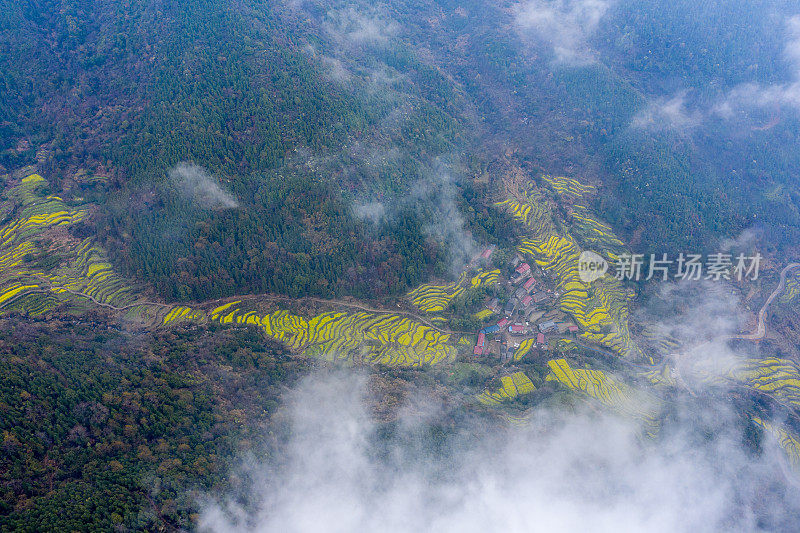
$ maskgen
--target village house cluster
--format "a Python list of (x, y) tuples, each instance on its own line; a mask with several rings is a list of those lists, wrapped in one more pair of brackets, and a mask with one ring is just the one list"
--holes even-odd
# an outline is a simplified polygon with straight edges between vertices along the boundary
[[(501, 284), (509, 298), (503, 306), (497, 297), (490, 298), (485, 304), (486, 308), (502, 318), (496, 323), (479, 330), (476, 344), (473, 351), (474, 356), (492, 356), (500, 358), (502, 362), (509, 362), (524, 341), (534, 342), (533, 347), (541, 351), (549, 350), (553, 339), (576, 335), (580, 329), (567, 316), (554, 305), (560, 294), (548, 286), (547, 276), (537, 267), (532, 266), (517, 254), (509, 261), (507, 280)], [(480, 256), (485, 259), (491, 255), (491, 248)]]

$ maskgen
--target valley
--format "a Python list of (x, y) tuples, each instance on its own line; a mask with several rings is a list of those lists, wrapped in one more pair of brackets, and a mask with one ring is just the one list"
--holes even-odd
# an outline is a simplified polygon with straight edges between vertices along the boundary
[(794, 531), (800, 510), (800, 206), (800, 12), (792, 1), (522, 0), (322, 0), (155, 2), (144, 0), (7, 2), (0, 11), (0, 521), (1, 531), (199, 531), (203, 532), (410, 531)]
[[(731, 386), (765, 397), (768, 402), (795, 415), (800, 406), (800, 365), (775, 357), (732, 362), (728, 368), (705, 367), (700, 353), (709, 345), (685, 346), (682, 356), (641, 347), (654, 345), (652, 339), (635, 339), (630, 309), (636, 292), (609, 273), (589, 283), (578, 276), (577, 259), (585, 245), (611, 262), (627, 249), (620, 239), (583, 204), (593, 188), (578, 181), (546, 177), (539, 180), (505, 182), (506, 200), (486, 200), (510, 212), (519, 225), (518, 242), (511, 247), (485, 247), (455, 281), (448, 284), (425, 284), (383, 307), (358, 301), (254, 295), (174, 305), (145, 296), (147, 289), (119, 276), (93, 238), (75, 239), (67, 230), (91, 217), (92, 206), (47, 192), (50, 184), (35, 172), (5, 185), (0, 307), (2, 315), (38, 317), (100, 313), (124, 329), (156, 330), (211, 325), (252, 329), (282, 345), (296, 357), (318, 361), (380, 367), (439, 368), (452, 375), (463, 365), (481, 368), (484, 383), (473, 396), (475, 403), (521, 422), (529, 408), (557, 390), (568, 391), (599, 407), (640, 423), (643, 435), (654, 439), (669, 391), (680, 388), (694, 395), (697, 388)], [(790, 264), (780, 272), (780, 281), (759, 310), (757, 332), (719, 340), (756, 341), (764, 337), (768, 307), (787, 293), (787, 281), (797, 264)], [(779, 439), (792, 464), (796, 464), (795, 434), (790, 427), (773, 428), (753, 414), (752, 423), (781, 435)], [(470, 390), (451, 385), (453, 395), (462, 396)], [(459, 330), (453, 325), (473, 323), (473, 331)], [(566, 218), (558, 216), (556, 206), (566, 207)]]

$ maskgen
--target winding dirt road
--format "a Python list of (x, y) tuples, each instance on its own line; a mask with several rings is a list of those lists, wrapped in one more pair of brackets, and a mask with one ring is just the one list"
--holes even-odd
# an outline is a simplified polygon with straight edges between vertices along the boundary
[[(757, 314), (758, 322), (756, 329), (753, 333), (740, 335), (734, 335), (723, 337), (723, 340), (743, 340), (758, 341), (763, 339), (766, 334), (766, 315), (770, 305), (785, 289), (786, 283), (786, 277), (788, 272), (796, 268), (800, 267), (800, 263), (790, 263), (781, 270), (780, 277), (780, 281), (778, 285), (765, 302)], [(691, 353), (711, 343), (711, 340), (701, 344), (679, 354), (673, 354), (668, 356), (663, 359), (660, 366), (663, 368), (664, 364), (671, 360), (674, 364), (673, 368), (676, 372), (675, 377), (684, 387), (690, 394), (695, 395), (691, 388), (683, 377), (683, 370), (684, 358)]]
[(758, 316), (758, 322), (757, 327), (754, 333), (743, 335), (737, 335), (728, 337), (729, 340), (750, 340), (757, 341), (763, 339), (766, 334), (766, 314), (770, 305), (785, 289), (786, 283), (786, 277), (789, 271), (794, 269), (800, 267), (800, 263), (790, 263), (780, 272), (780, 283), (772, 293), (759, 311)]
[[(668, 362), (672, 362), (675, 372), (674, 377), (690, 394), (694, 395), (692, 389), (684, 379), (681, 371), (685, 357), (711, 343), (708, 341), (692, 347), (680, 353), (669, 354), (662, 359), (659, 364), (653, 366), (636, 363), (615, 357), (614, 353), (577, 341), (581, 346), (616, 361), (621, 361), (627, 365), (639, 370), (662, 370)], [(758, 322), (755, 332), (748, 334), (727, 336), (722, 340), (748, 340), (757, 341), (763, 339), (766, 334), (766, 317), (769, 307), (778, 296), (785, 290), (787, 273), (799, 267), (800, 263), (790, 263), (781, 271), (779, 284), (770, 295), (758, 313)]]

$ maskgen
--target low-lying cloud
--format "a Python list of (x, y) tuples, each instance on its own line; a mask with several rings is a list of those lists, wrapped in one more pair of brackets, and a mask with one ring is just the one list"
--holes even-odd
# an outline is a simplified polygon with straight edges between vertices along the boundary
[[(357, 218), (377, 225), (390, 220), (403, 211), (409, 211), (417, 214), (422, 222), (425, 235), (439, 243), (446, 252), (449, 265), (450, 274), (459, 275), (479, 251), (478, 246), (469, 230), (458, 204), (459, 193), (457, 169), (444, 158), (436, 158), (433, 162), (420, 166), (419, 173), (420, 177), (411, 185), (406, 193), (389, 199), (383, 197), (381, 200), (367, 199), (354, 203), (352, 211)], [(368, 149), (360, 146), (351, 151), (352, 156), (372, 168), (385, 165), (387, 161), (394, 161), (403, 156), (395, 149)]]
[(763, 233), (762, 229), (748, 228), (741, 232), (738, 236), (731, 238), (726, 238), (721, 241), (719, 249), (728, 252), (732, 251), (736, 252), (752, 254), (757, 248)]
[(800, 15), (795, 15), (787, 20), (786, 25), (787, 43), (784, 50), (784, 55), (791, 65), (793, 73), (793, 80), (783, 84), (764, 85), (756, 83), (748, 83), (737, 86), (728, 93), (725, 98), (714, 107), (713, 111), (723, 117), (730, 118), (739, 110), (751, 108), (782, 106), (788, 106), (800, 110)]
[(738, 331), (744, 320), (737, 295), (728, 283), (705, 281), (694, 281), (666, 282), (660, 284), (655, 295), (644, 308), (638, 311), (636, 322), (644, 324), (650, 324), (665, 337), (672, 338), (684, 346), (697, 345), (712, 341), (717, 344), (725, 344), (727, 339)]
[(325, 69), (325, 71), (330, 79), (337, 82), (345, 84), (352, 82), (352, 76), (349, 70), (340, 59), (332, 57), (321, 55), (320, 60)]
[(467, 231), (464, 218), (457, 204), (458, 191), (456, 183), (456, 178), (451, 169), (441, 161), (437, 161), (426, 177), (417, 182), (412, 188), (412, 201), (424, 204), (429, 214), (424, 228), (428, 235), (447, 246), (450, 257), (450, 268), (452, 274), (460, 273), (479, 250), (470, 232)]
[(556, 62), (571, 65), (589, 64), (595, 61), (588, 40), (611, 5), (609, 0), (531, 0), (517, 7), (516, 24), (523, 34), (530, 32), (542, 41), (550, 44)]
[(237, 208), (239, 204), (233, 196), (222, 188), (217, 179), (200, 166), (184, 162), (177, 165), (169, 171), (168, 176), (171, 183), (182, 196), (200, 207), (208, 209), (224, 209)]
[(360, 11), (353, 7), (331, 11), (328, 15), (328, 19), (323, 26), (326, 33), (340, 43), (354, 45), (384, 45), (397, 34), (398, 26), (394, 21), (375, 12)]
[(668, 98), (658, 98), (652, 101), (640, 112), (633, 118), (632, 127), (657, 131), (669, 129), (681, 133), (688, 133), (702, 123), (702, 113), (695, 111), (690, 111), (687, 107), (687, 94), (684, 90)]
[(687, 90), (679, 91), (671, 96), (655, 98), (641, 111), (635, 115), (631, 122), (631, 127), (655, 131), (668, 130), (681, 135), (691, 134), (706, 121), (710, 119), (734, 120), (756, 110), (770, 110), (774, 113), (783, 106), (800, 110), (800, 14), (787, 19), (783, 28), (786, 35), (786, 43), (784, 49), (784, 59), (789, 63), (791, 79), (787, 82), (767, 85), (754, 82), (742, 83), (725, 92), (721, 93), (715, 101), (692, 105)]
[(685, 398), (654, 441), (643, 437), (639, 424), (603, 412), (539, 409), (526, 427), (512, 428), (467, 422), (436, 451), (424, 443), (430, 421), (402, 423), (393, 438), (386, 438), (370, 413), (367, 381), (362, 374), (337, 373), (312, 375), (293, 393), (288, 407), (292, 425), (284, 461), (244, 465), (239, 473), (253, 481), (247, 492), (237, 496), (255, 504), (246, 508), (233, 502), (230, 494), (206, 499), (201, 518), (201, 530), (218, 533), (283, 531), (288, 532), (325, 531), (439, 532), (506, 531), (686, 532), (790, 530), (800, 508), (796, 491), (786, 487), (773, 447), (766, 446), (766, 454), (749, 454), (743, 446), (734, 413), (719, 402)]
[(387, 216), (385, 205), (381, 202), (376, 201), (363, 204), (359, 204), (354, 206), (353, 210), (356, 217), (362, 220), (366, 220), (375, 224), (382, 222)]

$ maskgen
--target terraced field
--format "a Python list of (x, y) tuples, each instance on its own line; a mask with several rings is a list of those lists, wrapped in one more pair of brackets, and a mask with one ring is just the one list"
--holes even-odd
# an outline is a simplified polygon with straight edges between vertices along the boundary
[(678, 352), (680, 348), (680, 342), (673, 337), (665, 335), (662, 331), (650, 326), (645, 326), (641, 332), (641, 336), (652, 350), (662, 356), (669, 354)]
[(192, 309), (190, 307), (182, 306), (175, 306), (168, 311), (162, 318), (162, 325), (171, 325), (177, 323), (189, 321), (197, 321), (199, 322), (204, 321), (208, 318), (205, 313), (201, 311)]
[(519, 361), (523, 359), (532, 349), (535, 346), (536, 342), (535, 338), (529, 338), (522, 341), (519, 346), (516, 350), (513, 356), (513, 361)]
[(800, 366), (793, 361), (776, 358), (770, 358), (761, 360), (749, 360), (731, 371), (730, 378), (760, 392), (770, 396), (780, 403), (792, 409), (800, 409)]
[(619, 281), (608, 275), (589, 283), (582, 281), (578, 269), (578, 260), (581, 250), (571, 237), (552, 236), (547, 241), (531, 240), (524, 240), (519, 247), (520, 252), (530, 256), (545, 272), (549, 272), (557, 280), (558, 304), (560, 309), (571, 316), (582, 329), (581, 337), (610, 349), (624, 357), (632, 359), (643, 359), (644, 355), (634, 342), (629, 329), (628, 314), (628, 293)]
[(494, 270), (480, 272), (473, 276), (470, 281), (473, 288), (476, 288), (485, 285), (491, 285), (497, 283), (498, 279), (499, 281), (500, 272), (499, 268)]
[(662, 386), (675, 386), (681, 378), (697, 387), (705, 386), (714, 387), (742, 386), (769, 397), (776, 402), (792, 410), (800, 410), (800, 365), (794, 361), (778, 358), (732, 361), (722, 368), (719, 362), (713, 361), (708, 365), (705, 360), (694, 361), (686, 358), (681, 365), (680, 373), (676, 372), (668, 363), (643, 375), (653, 383)]
[(48, 230), (76, 223), (84, 219), (87, 213), (84, 209), (69, 208), (60, 197), (42, 194), (48, 185), (45, 179), (36, 173), (21, 179), (19, 184), (6, 190), (3, 194), (7, 200), (5, 210), (10, 219), (0, 227), (0, 312), (21, 311), (33, 315), (39, 315), (53, 308), (64, 299), (56, 291), (52, 291), (46, 273), (54, 269), (54, 263), (43, 264), (40, 258), (46, 255), (47, 240), (41, 238)]
[(545, 195), (530, 183), (524, 194), (498, 202), (497, 206), (506, 208), (516, 220), (524, 226), (527, 234), (530, 238), (542, 240), (557, 233), (556, 225), (552, 217), (551, 208)]
[(798, 297), (800, 294), (800, 270), (796, 270), (787, 276), (786, 283), (786, 287), (784, 292), (781, 296), (779, 301), (782, 303), (789, 303), (797, 301)]
[(104, 251), (95, 245), (92, 239), (86, 239), (74, 248), (69, 259), (50, 274), (44, 275), (52, 291), (56, 293), (68, 293), (85, 297), (90, 299), (95, 303), (108, 305), (117, 308), (125, 307), (134, 303), (138, 297), (133, 287), (115, 273), (106, 256)]
[(466, 274), (462, 273), (458, 280), (452, 283), (443, 285), (428, 284), (422, 285), (409, 293), (409, 297), (413, 305), (422, 311), (428, 313), (437, 313), (443, 311), (449, 305), (450, 301), (465, 290), (464, 283), (467, 278)]
[(556, 343), (556, 350), (562, 353), (566, 353), (578, 349), (578, 345), (574, 340), (570, 339), (559, 339)]
[[(556, 280), (559, 294), (558, 304), (560, 309), (571, 316), (582, 329), (581, 337), (610, 349), (623, 357), (636, 360), (644, 359), (644, 355), (633, 340), (629, 327), (628, 306), (629, 294), (619, 281), (609, 274), (591, 283), (582, 281), (578, 269), (578, 259), (583, 250), (574, 237), (567, 231), (558, 229), (541, 192), (537, 191), (533, 185), (529, 184), (524, 197), (505, 200), (497, 204), (510, 210), (513, 216), (524, 224), (528, 234), (518, 247), (519, 252), (529, 257)], [(613, 260), (624, 246), (607, 225), (603, 224), (585, 208), (581, 207), (573, 211), (573, 218), (578, 217), (584, 232), (590, 234), (592, 242), (598, 246), (594, 251)], [(554, 178), (547, 178), (548, 183), (557, 190), (574, 197), (585, 195), (594, 189), (590, 186), (582, 186), (574, 180), (558, 181)]]
[[(72, 206), (59, 195), (47, 194), (48, 182), (34, 173), (6, 190), (0, 209), (6, 220), (0, 228), (0, 312), (19, 311), (36, 316), (62, 305), (75, 311), (101, 306), (141, 322), (167, 328), (183, 322), (216, 322), (222, 324), (247, 324), (257, 328), (306, 357), (399, 366), (416, 367), (454, 361), (459, 348), (471, 346), (471, 338), (455, 337), (431, 326), (446, 321), (443, 316), (432, 316), (430, 325), (399, 314), (362, 311), (331, 311), (307, 318), (282, 309), (266, 314), (239, 300), (210, 308), (206, 306), (166, 305), (143, 300), (135, 287), (115, 273), (103, 250), (90, 239), (79, 240), (60, 229), (83, 221), (89, 212), (83, 206)], [(527, 234), (518, 249), (557, 280), (558, 308), (572, 316), (583, 331), (582, 338), (608, 348), (628, 359), (642, 359), (641, 351), (632, 340), (628, 325), (628, 294), (620, 282), (608, 275), (588, 284), (580, 280), (576, 261), (582, 250), (575, 238), (555, 223), (543, 193), (531, 186), (523, 197), (500, 202), (524, 225)], [(692, 378), (712, 382), (733, 382), (764, 394), (790, 409), (800, 409), (800, 366), (792, 361), (774, 358), (741, 362), (720, 375), (693, 368)], [(571, 368), (565, 359), (550, 360), (547, 381), (555, 381), (631, 416), (651, 422), (650, 398), (597, 370)], [(426, 284), (408, 294), (411, 300), (422, 311), (435, 314), (444, 310), (456, 296), (467, 290), (499, 282), (500, 271), (496, 269), (469, 274), (465, 272), (453, 283), (442, 285)], [(573, 226), (582, 225), (603, 248), (599, 252), (611, 255), (613, 246), (623, 246), (609, 229), (584, 208), (576, 205), (572, 215)], [(521, 371), (501, 379), (502, 388), (481, 394), (482, 403), (497, 403), (533, 391), (533, 384)], [(677, 380), (667, 364), (645, 374), (653, 384), (675, 386)], [(591, 189), (571, 182), (554, 181), (554, 189), (573, 198), (591, 193)], [(519, 361), (533, 350), (535, 339), (526, 339), (514, 352), (513, 361)], [(555, 348), (565, 351), (578, 347), (574, 342), (561, 340)], [(790, 294), (798, 279), (796, 274), (788, 281), (786, 294)], [(486, 320), (492, 313), (485, 309), (475, 316)], [(674, 348), (671, 344), (662, 347), (665, 351)]]
[(782, 426), (776, 426), (758, 417), (754, 417), (752, 422), (764, 429), (766, 433), (774, 439), (785, 454), (789, 464), (796, 475), (800, 473), (800, 438)]
[(472, 315), (476, 318), (476, 319), (482, 321), (492, 316), (495, 313), (490, 309), (484, 309)]
[(109, 181), (109, 177), (101, 175), (89, 174), (85, 172), (81, 172), (76, 175), (75, 179), (83, 183), (91, 184), (96, 183), (100, 183)]
[[(459, 352), (470, 352), (475, 337), (452, 335), (436, 328), (447, 320), (441, 314), (463, 292), (499, 282), (500, 269), (465, 272), (453, 283), (423, 285), (407, 295), (413, 304), (431, 317), (412, 317), (374, 310), (336, 310), (305, 317), (281, 308), (267, 313), (254, 307), (254, 299), (221, 304), (169, 305), (144, 300), (139, 289), (114, 272), (105, 252), (91, 239), (78, 239), (63, 229), (85, 220), (89, 209), (75, 200), (48, 193), (48, 181), (34, 173), (5, 191), (0, 211), (0, 313), (16, 311), (36, 316), (57, 308), (74, 311), (104, 307), (128, 319), (163, 328), (193, 322), (252, 326), (304, 357), (355, 364), (373, 364), (401, 367), (422, 367), (453, 362)], [(570, 315), (582, 330), (580, 337), (633, 361), (646, 359), (630, 335), (628, 311), (629, 292), (610, 274), (590, 283), (580, 280), (577, 259), (586, 246), (612, 260), (625, 250), (625, 244), (585, 206), (573, 202), (594, 193), (592, 187), (571, 179), (547, 177), (543, 179), (558, 197), (572, 201), (567, 210), (569, 229), (553, 217), (553, 195), (530, 184), (524, 194), (499, 202), (524, 226), (525, 236), (516, 248), (555, 280), (559, 309)], [(681, 375), (666, 364), (638, 373), (655, 385), (678, 387), (687, 378), (702, 383), (742, 386), (764, 395), (790, 410), (800, 411), (800, 365), (787, 359), (771, 358), (738, 362), (723, 372), (691, 366)], [(593, 403), (641, 423), (647, 435), (657, 434), (661, 400), (647, 388), (641, 391), (600, 370), (572, 367), (566, 358), (548, 360), (546, 382), (555, 383)], [(485, 406), (498, 406), (538, 390), (526, 372), (517, 371), (500, 378), (500, 387), (482, 391), (476, 399)], [(786, 454), (790, 465), (800, 474), (800, 439), (788, 428), (755, 417), (753, 421), (774, 438)], [(800, 271), (787, 278), (784, 301), (794, 301), (800, 293)], [(657, 352), (675, 353), (675, 343), (645, 331), (643, 337), (652, 339)], [(569, 339), (552, 340), (558, 358), (580, 347), (579, 343)], [(537, 345), (531, 337), (514, 350), (512, 362), (522, 361)], [(494, 313), (482, 309), (474, 318), (485, 321)], [(522, 423), (526, 417), (507, 416), (512, 423)]]
[(573, 369), (566, 359), (556, 359), (547, 362), (550, 372), (545, 378), (546, 381), (557, 382), (572, 390), (578, 391), (609, 408), (623, 415), (640, 421), (651, 435), (658, 429), (657, 417), (659, 402), (655, 396), (635, 389), (599, 370), (585, 369)]
[(601, 250), (605, 256), (609, 258), (615, 262), (621, 254), (625, 253), (626, 249), (625, 244), (616, 236), (611, 228), (600, 220), (586, 207), (582, 205), (574, 205), (572, 211), (568, 214), (572, 233), (577, 237), (584, 247), (594, 250)]
[(583, 184), (577, 180), (561, 176), (559, 177), (543, 176), (542, 179), (550, 189), (564, 199), (574, 199), (581, 198), (587, 195), (592, 194), (597, 190), (593, 185)]
[(84, 220), (89, 213), (85, 206), (71, 207), (62, 197), (45, 193), (50, 184), (39, 174), (31, 174), (4, 191), (4, 209), (6, 221), (0, 228), (0, 313), (14, 311), (32, 315), (39, 315), (60, 306), (67, 310), (80, 311), (99, 306), (139, 317), (147, 323), (152, 323), (169, 307), (143, 301), (133, 286), (114, 272), (104, 251), (91, 239), (79, 240), (62, 229)]
[(486, 405), (498, 405), (502, 403), (527, 394), (534, 392), (536, 388), (528, 376), (523, 372), (519, 371), (507, 376), (500, 377), (501, 385), (498, 389), (492, 390), (486, 390), (478, 396), (478, 401)]
[(327, 312), (309, 319), (281, 310), (266, 315), (242, 308), (240, 300), (215, 307), (208, 314), (211, 320), (223, 324), (249, 324), (260, 328), (266, 335), (282, 342), (295, 351), (307, 357), (398, 366), (416, 367), (437, 364), (454, 360), (457, 350), (455, 343), (459, 340), (428, 326), (399, 315), (362, 312)]
[(469, 278), (467, 272), (463, 272), (456, 281), (445, 285), (429, 284), (422, 285), (408, 294), (412, 304), (423, 312), (432, 314), (444, 311), (453, 299), (468, 288), (475, 288), (486, 285), (497, 283), (500, 275), (500, 269), (481, 271)]
[[(182, 305), (167, 305), (144, 301), (133, 286), (115, 273), (104, 252), (92, 239), (78, 240), (66, 233), (53, 234), (54, 229), (82, 221), (88, 213), (85, 208), (72, 208), (59, 196), (42, 194), (49, 185), (40, 175), (30, 175), (5, 193), (4, 209), (9, 220), (0, 229), (0, 312), (14, 310), (38, 315), (63, 304), (77, 310), (103, 306), (127, 318), (162, 327), (189, 321), (201, 322), (210, 320), (224, 324), (250, 324), (258, 327), (267, 335), (285, 343), (291, 348), (307, 356), (405, 366), (420, 366), (454, 360), (457, 350), (449, 335), (400, 315), (363, 312), (330, 312), (308, 319), (281, 310), (267, 315), (243, 310), (237, 301), (213, 308), (210, 312)], [(480, 272), (470, 278), (465, 272), (456, 283), (443, 287), (424, 287), (416, 292), (422, 305), (429, 311), (446, 306), (453, 297), (468, 288), (497, 282), (499, 270)]]

